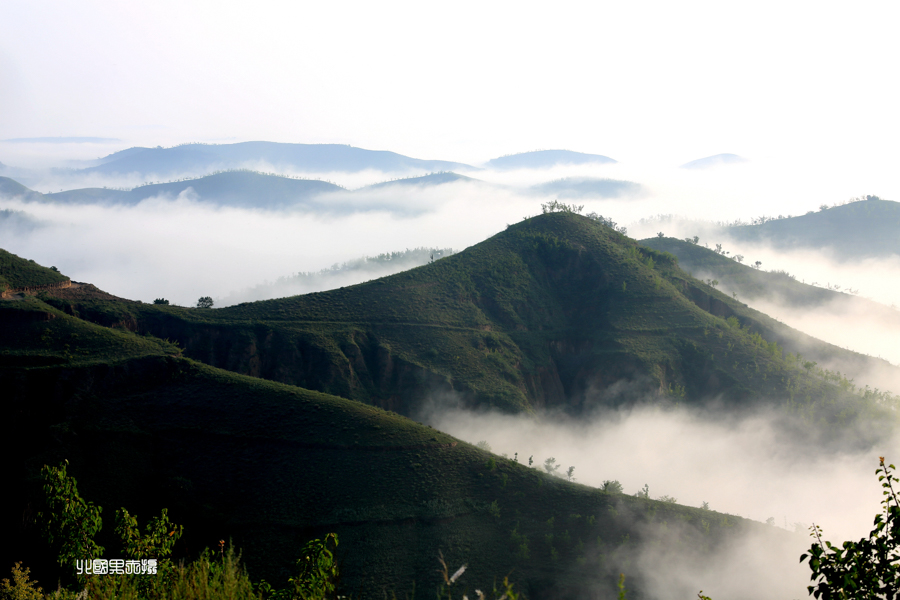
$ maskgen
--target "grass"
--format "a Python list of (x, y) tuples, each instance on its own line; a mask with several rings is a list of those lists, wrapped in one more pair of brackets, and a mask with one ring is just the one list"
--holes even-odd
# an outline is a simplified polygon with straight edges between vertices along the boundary
[(68, 281), (67, 277), (56, 271), (39, 265), (32, 260), (24, 259), (4, 250), (0, 249), (0, 290), (46, 285)]

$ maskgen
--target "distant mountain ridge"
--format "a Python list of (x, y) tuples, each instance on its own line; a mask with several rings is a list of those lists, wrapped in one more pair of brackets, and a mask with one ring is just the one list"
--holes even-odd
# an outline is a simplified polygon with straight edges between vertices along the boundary
[(599, 178), (581, 177), (570, 177), (531, 186), (531, 190), (537, 193), (545, 195), (553, 195), (565, 199), (614, 198), (639, 195), (645, 190), (640, 184), (628, 181)]
[(280, 169), (307, 172), (355, 172), (370, 170), (387, 172), (473, 170), (472, 166), (450, 161), (417, 159), (388, 151), (376, 151), (336, 144), (300, 144), (257, 141), (217, 145), (189, 144), (168, 148), (132, 148), (118, 152), (103, 158), (99, 165), (79, 171), (83, 173), (95, 173), (107, 175), (120, 175), (136, 173), (147, 175), (154, 174), (162, 177), (237, 168), (263, 163)]
[(824, 207), (819, 211), (800, 216), (767, 220), (761, 223), (750, 225), (735, 225), (724, 228), (727, 235), (738, 241), (770, 244), (779, 249), (800, 248), (831, 248), (837, 260), (852, 260), (865, 257), (900, 255), (900, 203), (868, 195), (867, 199), (833, 207)]
[(305, 203), (319, 195), (346, 190), (334, 184), (318, 180), (297, 179), (246, 171), (228, 171), (190, 180), (144, 185), (128, 191), (89, 188), (45, 194), (44, 198), (52, 201), (75, 204), (97, 202), (115, 204), (136, 204), (143, 200), (158, 196), (176, 197), (191, 188), (201, 199), (215, 200), (218, 204), (248, 208), (283, 208)]
[(748, 162), (746, 158), (730, 153), (723, 153), (694, 160), (684, 164), (679, 168), (688, 169), (702, 169), (725, 165), (738, 164)]
[(489, 160), (485, 165), (488, 168), (500, 170), (547, 168), (563, 165), (606, 164), (615, 164), (617, 161), (607, 156), (577, 152), (566, 150), (540, 150), (509, 155)]

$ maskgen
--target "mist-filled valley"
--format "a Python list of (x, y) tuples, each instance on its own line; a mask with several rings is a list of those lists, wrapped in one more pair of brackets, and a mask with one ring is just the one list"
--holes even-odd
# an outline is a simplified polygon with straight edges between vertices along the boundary
[[(798, 179), (791, 168), (723, 155), (672, 166), (630, 164), (599, 154), (545, 150), (479, 161), (425, 160), (346, 146), (254, 143), (125, 149), (103, 158), (51, 165), (0, 156), (0, 286), (5, 286), (0, 321), (9, 332), (0, 343), (0, 376), (21, 406), (39, 397), (47, 409), (24, 408), (13, 424), (51, 442), (13, 453), (33, 470), (19, 474), (19, 503), (33, 500), (38, 462), (70, 456), (91, 491), (106, 503), (132, 502), (149, 511), (167, 504), (203, 536), (233, 534), (248, 552), (250, 568), (280, 578), (298, 541), (339, 529), (354, 584), (409, 592), (409, 581), (434, 585), (437, 550), (468, 568), (479, 585), (509, 572), (532, 597), (613, 598), (619, 571), (627, 574), (630, 598), (681, 598), (701, 590), (715, 598), (801, 597), (810, 573), (797, 559), (811, 544), (807, 527), (817, 523), (832, 542), (864, 536), (881, 497), (874, 471), (880, 455), (894, 461), (900, 369), (900, 253), (900, 204), (851, 190), (859, 181)], [(150, 476), (128, 476), (118, 491), (105, 478), (126, 468), (115, 458), (105, 468), (89, 466), (103, 452), (156, 460)], [(228, 481), (229, 491), (210, 501), (217, 477)], [(232, 446), (238, 466), (233, 471), (219, 455)], [(774, 223), (781, 229), (748, 234), (745, 228)], [(889, 182), (873, 182), (872, 192), (894, 194)]]

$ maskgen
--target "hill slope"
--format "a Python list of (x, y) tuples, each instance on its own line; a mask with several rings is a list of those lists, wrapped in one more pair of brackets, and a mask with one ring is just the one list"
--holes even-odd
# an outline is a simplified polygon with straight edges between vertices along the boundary
[(769, 244), (780, 249), (800, 248), (821, 249), (830, 249), (837, 260), (854, 260), (866, 257), (900, 255), (900, 203), (873, 198), (806, 214), (802, 216), (771, 220), (761, 224), (728, 227), (724, 231), (733, 239), (745, 242)]
[(39, 265), (32, 260), (27, 260), (4, 250), (0, 249), (0, 292), (10, 289), (56, 285), (68, 282), (69, 278), (54, 270)]
[(478, 180), (466, 176), (451, 172), (442, 172), (440, 173), (432, 173), (427, 175), (416, 177), (412, 177), (377, 183), (372, 185), (366, 186), (356, 191), (382, 189), (397, 186), (432, 186), (461, 181), (474, 182)]
[[(0, 318), (15, 326), (15, 335), (0, 338), (0, 388), (4, 389), (0, 448), (10, 462), (8, 493), (2, 498), (2, 557), (5, 562), (24, 559), (41, 581), (55, 581), (52, 557), (39, 541), (37, 524), (27, 516), (40, 506), (39, 466), (68, 459), (83, 496), (103, 506), (108, 539), (113, 509), (124, 505), (143, 522), (166, 506), (173, 521), (186, 524), (186, 535), (177, 552), (191, 554), (224, 538), (242, 548), (253, 578), (285, 583), (304, 541), (331, 531), (339, 533), (345, 592), (364, 599), (390, 593), (430, 598), (438, 582), (436, 555), (441, 551), (451, 565), (469, 564), (464, 583), (469, 594), (507, 573), (529, 597), (577, 598), (589, 590), (613, 591), (618, 572), (625, 571), (638, 599), (643, 578), (634, 563), (643, 548), (661, 549), (662, 558), (698, 566), (744, 531), (767, 529), (735, 517), (645, 499), (609, 494), (560, 480), (480, 450), (393, 413), (345, 399), (227, 372), (181, 358), (177, 348), (164, 342), (86, 322), (35, 299), (0, 302)], [(42, 352), (44, 362), (19, 360)], [(691, 558), (678, 557), (684, 547), (692, 549)]]
[(32, 190), (12, 179), (7, 177), (0, 177), (0, 196), (15, 197), (20, 197), (27, 200), (39, 199), (42, 195), (38, 192)]
[[(550, 214), (532, 218), (462, 252), (417, 269), (347, 288), (208, 311), (129, 304), (127, 319), (116, 306), (101, 302), (73, 307), (85, 316), (106, 325), (120, 322), (139, 332), (179, 340), (188, 356), (221, 368), (353, 398), (415, 417), (433, 397), (453, 397), (468, 405), (529, 412), (552, 406), (574, 412), (647, 400), (701, 403), (712, 398), (747, 407), (772, 401), (827, 421), (878, 409), (803, 371), (796, 356), (784, 354), (773, 332), (790, 330), (680, 271), (673, 256), (643, 248), (598, 221), (572, 214)], [(816, 351), (853, 354), (805, 336)]]

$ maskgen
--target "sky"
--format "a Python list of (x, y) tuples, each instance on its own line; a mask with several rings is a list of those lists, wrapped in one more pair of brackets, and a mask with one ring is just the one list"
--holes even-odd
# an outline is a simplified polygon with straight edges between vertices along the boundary
[[(624, 162), (669, 165), (727, 151), (758, 160), (790, 161), (796, 168), (825, 177), (835, 166), (872, 174), (897, 163), (900, 117), (894, 107), (896, 62), (894, 29), (900, 6), (878, 1), (853, 6), (807, 2), (557, 2), (474, 2), (432, 3), (394, 2), (177, 2), (129, 3), (89, 0), (78, 2), (5, 0), (0, 9), (0, 140), (57, 136), (88, 136), (123, 140), (120, 147), (202, 141), (335, 142), (428, 158), (480, 162), (499, 155), (543, 148), (563, 148), (607, 155)], [(85, 144), (65, 150), (92, 158), (107, 147)], [(0, 145), (0, 161), (10, 164), (9, 145)]]

